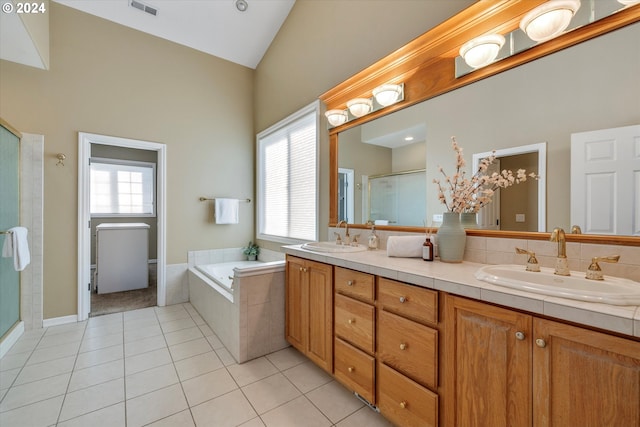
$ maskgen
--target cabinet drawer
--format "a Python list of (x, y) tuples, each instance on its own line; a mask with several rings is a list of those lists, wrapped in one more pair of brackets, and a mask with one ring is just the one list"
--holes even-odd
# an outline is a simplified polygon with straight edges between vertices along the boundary
[(377, 378), (377, 405), (383, 415), (396, 425), (406, 427), (438, 427), (438, 395), (416, 383), (382, 363), (378, 363)]
[(432, 324), (436, 324), (438, 320), (438, 308), (437, 301), (438, 295), (436, 291), (430, 290), (416, 286), (409, 285), (395, 281), (383, 278), (378, 278), (378, 306), (407, 317), (410, 317), (421, 322)]
[(368, 401), (373, 404), (375, 403), (374, 383), (375, 371), (375, 359), (371, 356), (346, 343), (338, 338), (336, 338), (334, 344), (335, 355), (334, 360), (334, 377), (349, 389), (356, 392)]
[(339, 267), (335, 267), (334, 280), (334, 287), (335, 291), (343, 294), (352, 296), (371, 303), (374, 301), (374, 276), (364, 273)]
[(425, 386), (435, 389), (437, 385), (438, 359), (438, 334), (436, 330), (394, 314), (379, 310), (378, 315), (378, 336), (377, 340), (379, 360), (387, 364)]
[(334, 319), (335, 329), (335, 335), (371, 354), (375, 352), (374, 341), (375, 331), (374, 327), (375, 313), (374, 307), (364, 303), (336, 293), (334, 302), (335, 308)]

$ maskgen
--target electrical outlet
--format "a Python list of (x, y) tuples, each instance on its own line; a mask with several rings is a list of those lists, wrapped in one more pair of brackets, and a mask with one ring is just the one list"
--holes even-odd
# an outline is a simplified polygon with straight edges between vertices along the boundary
[(519, 223), (525, 222), (525, 214), (516, 214), (515, 219), (516, 222), (521, 222)]
[(434, 214), (433, 217), (433, 222), (442, 222), (443, 220), (443, 215), (441, 214)]

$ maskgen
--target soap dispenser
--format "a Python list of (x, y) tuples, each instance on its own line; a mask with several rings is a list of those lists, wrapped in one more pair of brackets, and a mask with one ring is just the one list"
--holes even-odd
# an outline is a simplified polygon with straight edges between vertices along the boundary
[(370, 236), (369, 234), (368, 241), (368, 249), (370, 250), (374, 250), (378, 249), (379, 239), (375, 232), (375, 228), (376, 227), (372, 226)]

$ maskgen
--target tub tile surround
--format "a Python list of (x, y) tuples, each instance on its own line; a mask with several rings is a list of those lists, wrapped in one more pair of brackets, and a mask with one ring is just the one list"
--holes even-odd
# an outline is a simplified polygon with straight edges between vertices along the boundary
[[(528, 256), (515, 254), (516, 247), (534, 251), (542, 267), (554, 268), (558, 243), (546, 241), (468, 236), (464, 262), (459, 264), (442, 263), (437, 259), (433, 262), (425, 262), (420, 259), (386, 257), (386, 241), (390, 235), (411, 235), (416, 233), (376, 232), (380, 239), (380, 250), (352, 253), (316, 253), (304, 250), (297, 245), (285, 247), (285, 252), (313, 260), (377, 275), (409, 283), (543, 315), (632, 336), (640, 337), (640, 306), (617, 306), (573, 300), (526, 292), (494, 285), (477, 280), (473, 274), (485, 264), (513, 264), (525, 266)], [(582, 244), (569, 242), (567, 248), (570, 270), (584, 273), (594, 256), (621, 255), (619, 263), (613, 264), (602, 263), (601, 267), (605, 276), (620, 277), (640, 282), (640, 247), (590, 244)], [(332, 236), (337, 229), (330, 227), (328, 235)]]
[[(233, 287), (230, 299), (207, 284), (204, 277), (194, 267), (200, 264), (222, 263), (245, 260), (246, 256), (242, 252), (242, 247), (188, 252), (188, 277), (190, 300), (202, 317), (224, 344), (235, 361), (242, 363), (289, 346), (285, 338), (284, 329), (284, 274), (284, 265), (281, 271), (258, 275), (244, 274), (239, 280), (242, 285)], [(262, 249), (258, 259), (263, 262), (284, 261), (284, 253)]]

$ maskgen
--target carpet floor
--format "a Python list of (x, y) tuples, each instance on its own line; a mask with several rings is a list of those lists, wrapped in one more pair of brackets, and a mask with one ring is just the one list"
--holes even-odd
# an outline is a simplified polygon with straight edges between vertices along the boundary
[(91, 298), (91, 306), (90, 317), (94, 317), (102, 315), (116, 313), (154, 306), (157, 306), (157, 291), (156, 268), (156, 264), (149, 264), (149, 288), (103, 294), (92, 293)]

